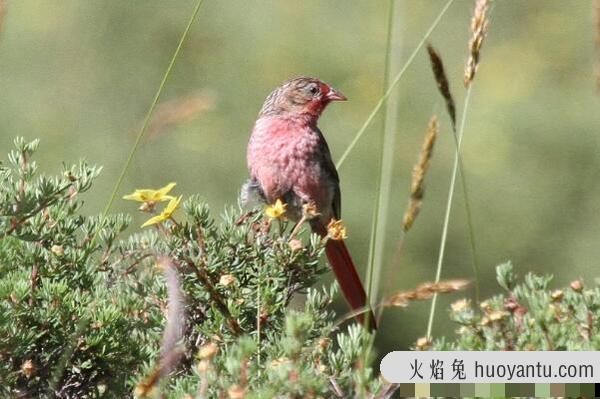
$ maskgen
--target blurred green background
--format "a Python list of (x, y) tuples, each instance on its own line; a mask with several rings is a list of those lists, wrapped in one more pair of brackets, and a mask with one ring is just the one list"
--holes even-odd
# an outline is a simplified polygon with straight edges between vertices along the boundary
[[(600, 102), (594, 88), (594, 34), (592, 4), (587, 1), (494, 1), (488, 38), (484, 45), (467, 122), (463, 152), (469, 185), (482, 274), (482, 294), (487, 297), (498, 290), (493, 266), (510, 258), (522, 276), (529, 271), (555, 274), (557, 286), (581, 276), (592, 283), (600, 258), (600, 158)], [(331, 105), (319, 123), (338, 159), (382, 94), (388, 1), (216, 1), (206, 0), (164, 92), (163, 102), (190, 108), (180, 121), (156, 127), (142, 143), (118, 197), (139, 187), (158, 187), (175, 180), (178, 194), (200, 193), (216, 212), (236, 203), (239, 188), (246, 177), (245, 148), (255, 117), (266, 95), (281, 82), (299, 74), (318, 76), (346, 94), (351, 101)], [(104, 166), (104, 172), (87, 199), (86, 212), (99, 213), (104, 206), (195, 2), (191, 1), (114, 1), (21, 0), (9, 2), (0, 37), (0, 150), (6, 154), (15, 135), (43, 139), (38, 159), (44, 171), (55, 174), (63, 161), (69, 163), (82, 157)], [(425, 51), (421, 51), (398, 86), (395, 155), (390, 213), (387, 222), (384, 288), (389, 292), (411, 288), (433, 278), (454, 151), (449, 122), (433, 81)], [(377, 118), (340, 170), (344, 215), (349, 231), (349, 246), (359, 266), (366, 263), (378, 160), (381, 118)], [(429, 40), (442, 54), (460, 110), (465, 92), (462, 81), (473, 1), (457, 0)], [(410, 178), (428, 120), (434, 111), (439, 114), (443, 128), (432, 162), (422, 211), (399, 257), (395, 257)], [(394, 63), (403, 64), (445, 2), (397, 0)], [(429, 301), (387, 311), (380, 334), (380, 350), (406, 348), (425, 333)], [(443, 278), (473, 277), (462, 196), (459, 188), (451, 222)], [(449, 303), (473, 291), (441, 297), (433, 335), (452, 335), (453, 327), (446, 316)], [(133, 213), (142, 222), (133, 205), (118, 199), (112, 210)]]

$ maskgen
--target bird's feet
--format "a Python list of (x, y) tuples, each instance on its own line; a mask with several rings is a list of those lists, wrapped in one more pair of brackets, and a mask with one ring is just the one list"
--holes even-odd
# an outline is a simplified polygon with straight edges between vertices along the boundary
[(253, 210), (252, 210), (243, 214), (235, 221), (235, 225), (238, 226), (242, 225), (243, 224), (249, 219), (255, 215), (259, 211)]

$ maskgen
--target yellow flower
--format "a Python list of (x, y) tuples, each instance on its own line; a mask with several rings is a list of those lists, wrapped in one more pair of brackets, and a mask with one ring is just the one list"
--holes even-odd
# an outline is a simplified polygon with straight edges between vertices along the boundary
[(61, 245), (54, 245), (51, 247), (51, 251), (54, 255), (58, 256), (62, 256), (64, 253), (64, 247)]
[(505, 311), (494, 310), (489, 313), (489, 320), (492, 321), (498, 321), (509, 315), (509, 313)]
[(332, 219), (329, 223), (327, 227), (329, 237), (334, 240), (343, 240), (347, 238), (347, 233), (346, 228), (343, 223), (342, 220), (338, 220)]
[(309, 219), (311, 219), (319, 215), (316, 205), (312, 202), (303, 205), (303, 212), (305, 217)]
[(416, 348), (419, 350), (425, 350), (431, 345), (431, 341), (426, 337), (422, 337), (418, 339), (416, 343)]
[(207, 372), (209, 370), (210, 366), (210, 362), (206, 360), (202, 360), (198, 362), (197, 369), (199, 373), (203, 374)]
[(36, 367), (32, 360), (28, 359), (29, 360), (25, 360), (21, 366), (21, 371), (28, 379), (35, 375), (36, 371)]
[(564, 292), (561, 290), (556, 290), (552, 292), (551, 297), (553, 301), (558, 301), (562, 300), (563, 296), (564, 296)]
[(451, 304), (451, 307), (452, 311), (456, 313), (464, 311), (468, 309), (469, 309), (470, 304), (468, 300), (463, 298)]
[(582, 280), (576, 280), (570, 283), (570, 285), (571, 289), (578, 293), (582, 292), (583, 288), (583, 283), (580, 281)]
[(163, 211), (158, 215), (151, 218), (144, 223), (141, 227), (145, 227), (162, 222), (171, 218), (172, 215), (178, 207), (180, 202), (181, 202), (182, 196), (171, 199)]
[(228, 390), (228, 394), (230, 399), (244, 399), (246, 395), (245, 394), (245, 389), (236, 384), (233, 384)]
[(270, 367), (274, 368), (287, 364), (291, 363), (291, 362), (288, 358), (284, 356), (273, 360), (270, 363)]
[(295, 239), (291, 239), (288, 243), (289, 246), (292, 251), (298, 251), (303, 249), (304, 247), (303, 243), (299, 240), (294, 238)]
[(224, 286), (226, 287), (230, 285), (235, 282), (235, 278), (233, 275), (229, 274), (225, 274), (220, 277), (219, 284)]
[(278, 200), (272, 205), (267, 206), (264, 211), (266, 216), (270, 218), (277, 219), (282, 218), (285, 214), (287, 206), (287, 204), (284, 204), (280, 199), (276, 199)]
[(137, 189), (131, 194), (123, 196), (123, 199), (136, 201), (143, 202), (155, 202), (171, 200), (175, 199), (173, 196), (167, 195), (177, 183), (170, 183), (165, 186), (157, 190), (147, 189)]
[(331, 340), (330, 338), (326, 337), (322, 337), (317, 341), (317, 345), (320, 350), (325, 350), (329, 347)]
[(204, 360), (211, 359), (216, 355), (219, 349), (217, 344), (213, 342), (210, 342), (200, 347), (198, 355), (199, 358)]

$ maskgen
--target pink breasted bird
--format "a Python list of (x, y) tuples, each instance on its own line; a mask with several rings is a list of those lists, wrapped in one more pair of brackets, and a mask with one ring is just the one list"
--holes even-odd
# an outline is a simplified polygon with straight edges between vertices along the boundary
[[(287, 81), (277, 88), (266, 98), (252, 132), (247, 150), (247, 163), (251, 179), (242, 188), (242, 201), (247, 204), (258, 200), (272, 205), (279, 199), (287, 204), (286, 215), (296, 221), (301, 217), (304, 203), (316, 205), (319, 215), (310, 221), (312, 230), (324, 237), (327, 233), (327, 226), (332, 219), (338, 220), (341, 216), (341, 198), (338, 175), (325, 138), (317, 126), (317, 121), (325, 108), (331, 101), (345, 101), (347, 97), (319, 79), (307, 77), (299, 77)], [(366, 304), (366, 294), (351, 257), (343, 241), (329, 239), (326, 246), (327, 257), (345, 298), (353, 311), (364, 310)], [(377, 328), (373, 314), (370, 310), (368, 314), (370, 328)], [(364, 317), (361, 313), (355, 318), (364, 324)]]

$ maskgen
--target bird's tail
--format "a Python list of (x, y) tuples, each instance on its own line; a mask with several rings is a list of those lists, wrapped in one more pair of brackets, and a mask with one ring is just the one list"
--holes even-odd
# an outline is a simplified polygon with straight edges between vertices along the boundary
[[(354, 317), (362, 324), (365, 325), (365, 313), (368, 318), (368, 326), (370, 330), (375, 330), (377, 326), (374, 315), (371, 309), (365, 312), (367, 304), (366, 294), (355, 266), (343, 240), (335, 240), (329, 239), (325, 249), (327, 257), (343, 294), (352, 311), (361, 312)], [(323, 237), (327, 235), (327, 230), (322, 223), (318, 222), (313, 224), (313, 228), (317, 233)]]

